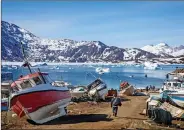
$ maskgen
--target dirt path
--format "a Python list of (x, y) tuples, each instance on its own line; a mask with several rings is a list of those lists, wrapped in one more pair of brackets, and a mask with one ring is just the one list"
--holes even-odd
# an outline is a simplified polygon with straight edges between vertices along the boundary
[(135, 97), (131, 96), (133, 97), (126, 97), (130, 100), (126, 101), (123, 101), (121, 107), (119, 107), (118, 116), (119, 117), (113, 117), (112, 114), (112, 110), (109, 102), (105, 102), (94, 105), (92, 105), (86, 102), (75, 104), (68, 107), (69, 112), (68, 116), (61, 117), (45, 124), (41, 125), (34, 125), (27, 122), (25, 117), (21, 119), (12, 119), (12, 120), (17, 122), (10, 128), (35, 129), (111, 129), (132, 128), (139, 128), (150, 129), (156, 128), (155, 126), (151, 127), (146, 124), (142, 122), (147, 119), (144, 115), (140, 115), (139, 113), (141, 113), (145, 107), (146, 103), (145, 102), (147, 98), (147, 97), (143, 96), (139, 96)]

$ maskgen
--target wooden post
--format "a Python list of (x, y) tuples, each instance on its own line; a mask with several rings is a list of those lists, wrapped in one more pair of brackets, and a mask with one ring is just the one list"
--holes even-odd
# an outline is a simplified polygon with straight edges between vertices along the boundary
[(146, 105), (146, 116), (148, 116), (148, 103), (150, 102), (147, 102)]

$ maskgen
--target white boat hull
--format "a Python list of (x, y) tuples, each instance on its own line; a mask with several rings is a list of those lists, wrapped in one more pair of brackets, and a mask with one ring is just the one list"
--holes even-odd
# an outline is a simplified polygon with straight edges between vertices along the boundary
[(27, 115), (30, 119), (39, 124), (42, 124), (46, 122), (50, 121), (59, 117), (67, 114), (64, 108), (68, 105), (69, 105), (69, 103), (71, 99), (69, 97), (68, 99), (64, 99), (50, 105), (45, 106), (39, 109), (38, 110), (31, 113), (27, 113)]
[(133, 86), (130, 86), (120, 91), (120, 95), (124, 95), (131, 96), (133, 95), (135, 90)]

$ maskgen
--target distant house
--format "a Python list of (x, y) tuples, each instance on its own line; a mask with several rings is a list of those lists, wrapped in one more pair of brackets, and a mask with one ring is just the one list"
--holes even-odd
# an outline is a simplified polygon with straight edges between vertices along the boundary
[(168, 74), (173, 75), (174, 75), (184, 78), (184, 68), (180, 69), (177, 69), (174, 71)]

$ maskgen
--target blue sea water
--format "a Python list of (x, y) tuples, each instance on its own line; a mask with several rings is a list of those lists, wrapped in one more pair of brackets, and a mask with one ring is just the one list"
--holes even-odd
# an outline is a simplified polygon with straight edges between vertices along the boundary
[(173, 99), (175, 99), (179, 100), (184, 101), (184, 97), (182, 96), (172, 96)]
[[(75, 86), (80, 85), (87, 85), (93, 81), (94, 79), (99, 77), (105, 81), (109, 88), (119, 89), (120, 82), (122, 81), (126, 81), (133, 85), (134, 85), (138, 88), (144, 88), (149, 85), (153, 85), (157, 88), (161, 87), (163, 82), (165, 79), (167, 73), (174, 71), (176, 67), (180, 68), (184, 68), (184, 65), (160, 65), (160, 69), (161, 67), (163, 69), (153, 70), (146, 70), (141, 66), (133, 66), (113, 65), (102, 65), (104, 66), (98, 65), (61, 65), (57, 67), (60, 69), (55, 69), (53, 68), (57, 66), (53, 66), (49, 65), (50, 66), (41, 66), (39, 67), (42, 72), (48, 72), (50, 77), (53, 81), (56, 80), (63, 80), (67, 82), (69, 82)], [(16, 69), (12, 69), (2, 68), (2, 71), (7, 72), (13, 72), (13, 79), (16, 80), (20, 75), (24, 75), (28, 73), (29, 72), (27, 68), (21, 68), (23, 67)], [(103, 67), (110, 68), (110, 72), (102, 75), (100, 75), (95, 71), (97, 67)], [(32, 67), (32, 69), (37, 71), (37, 67)], [(147, 74), (147, 78), (146, 79), (145, 74)], [(92, 73), (95, 77), (91, 76)]]

